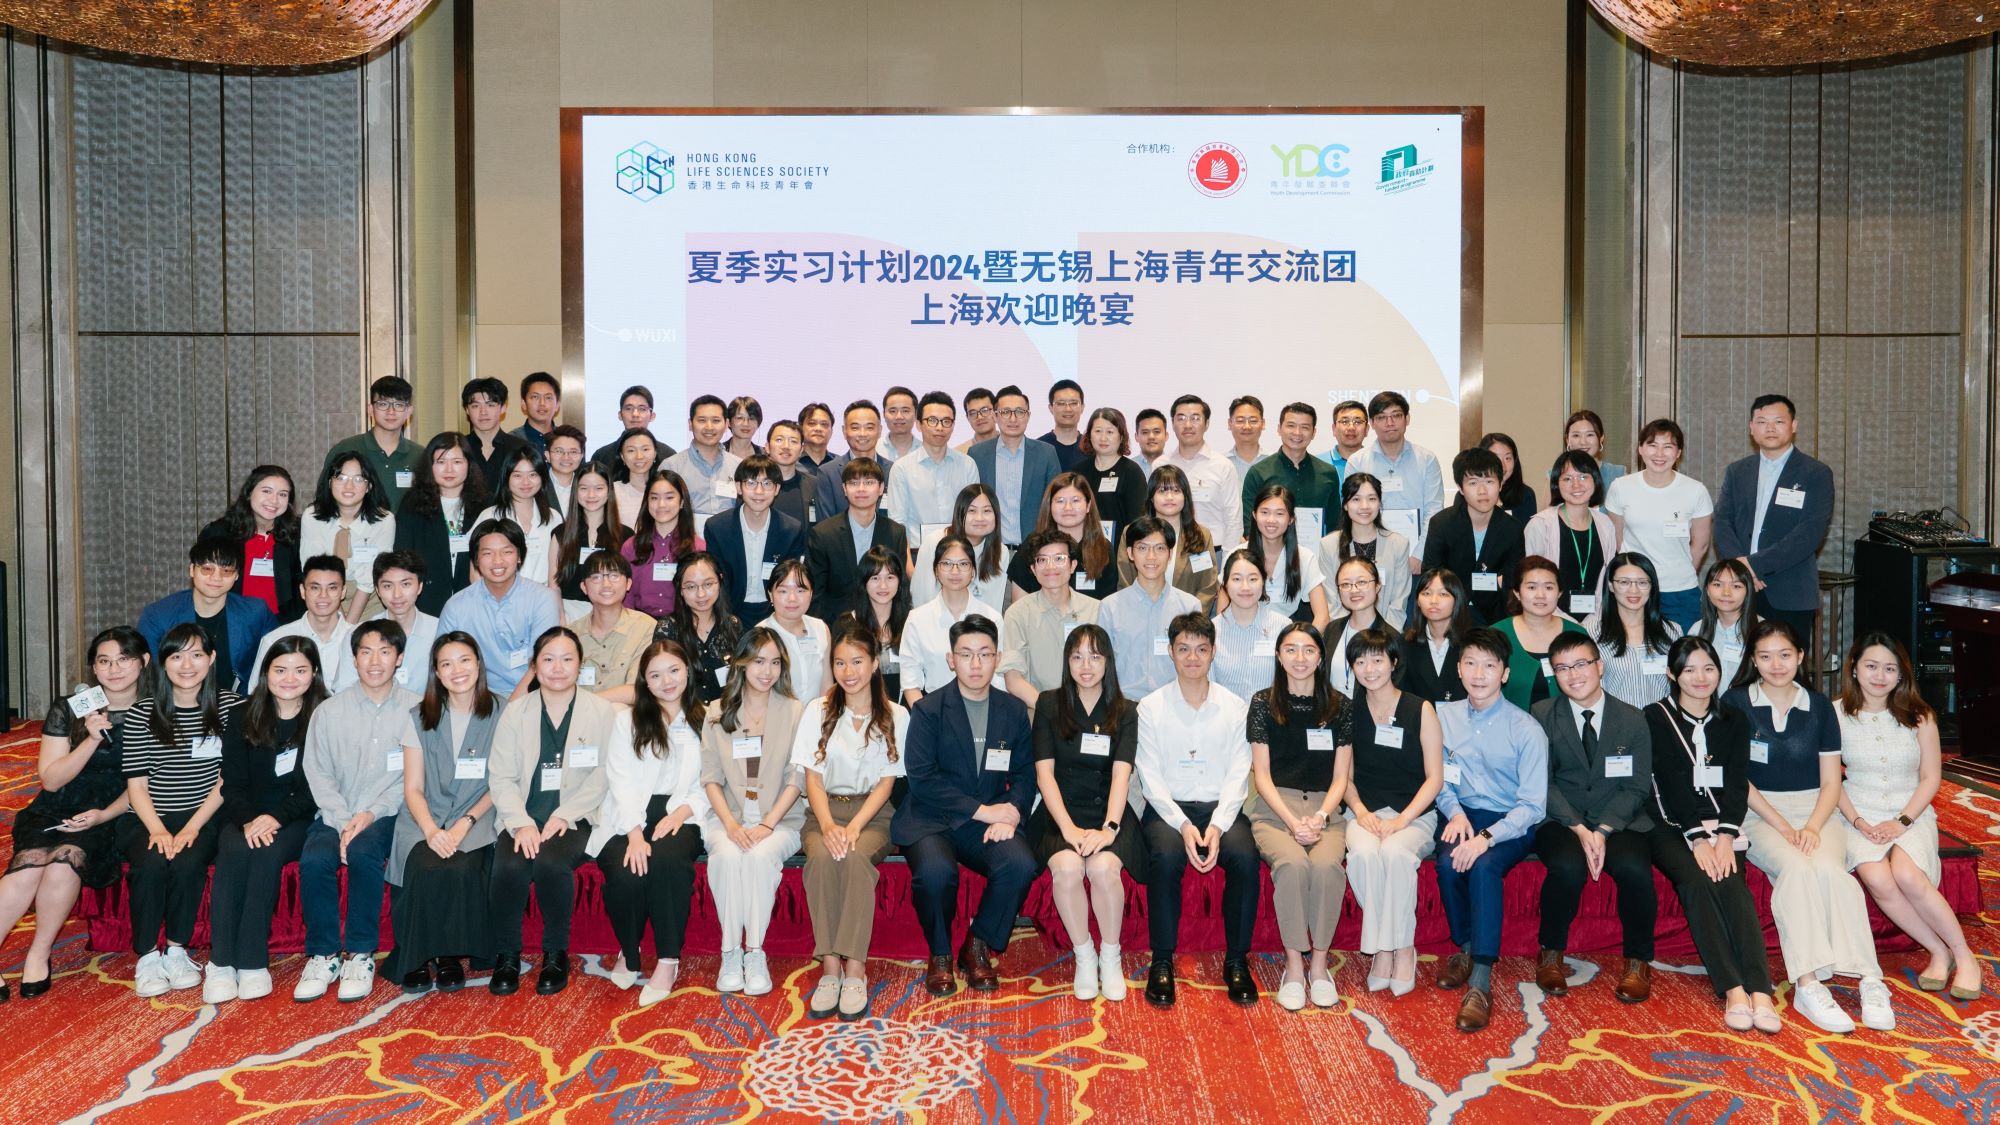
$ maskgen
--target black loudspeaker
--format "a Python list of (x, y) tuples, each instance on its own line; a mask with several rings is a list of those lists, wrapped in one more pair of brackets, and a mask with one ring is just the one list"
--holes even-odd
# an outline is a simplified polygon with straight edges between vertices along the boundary
[(14, 721), (14, 710), (11, 697), (11, 630), (8, 594), (12, 589), (7, 566), (4, 561), (0, 561), (0, 733), (10, 732)]
[(1989, 546), (1916, 546), (1873, 533), (1854, 542), (1853, 573), (1856, 580), (1853, 622), (1855, 638), (1870, 630), (1881, 630), (1896, 638), (1911, 656), (1922, 695), (1938, 711), (1941, 740), (1957, 744), (1960, 702), (1954, 683), (1957, 655), (1952, 629), (1930, 598), (1931, 585), (1946, 577), (1963, 572), (2000, 573), (2000, 548)]

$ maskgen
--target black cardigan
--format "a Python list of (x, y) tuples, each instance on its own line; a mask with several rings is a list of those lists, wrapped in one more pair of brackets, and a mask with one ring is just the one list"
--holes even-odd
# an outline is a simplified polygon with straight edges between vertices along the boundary
[[(301, 727), (287, 743), (297, 753), (290, 774), (279, 778), (274, 769), (279, 746), (251, 746), (244, 738), (225, 739), (221, 769), (223, 804), (220, 812), (225, 823), (242, 826), (262, 815), (271, 815), (283, 826), (313, 819), (318, 807), (308, 784), (302, 754), (305, 732)], [(234, 722), (247, 722), (247, 707), (236, 710)]]
[(1705, 730), (1709, 765), (1723, 768), (1723, 785), (1717, 789), (1697, 788), (1694, 775), (1692, 724), (1673, 704), (1662, 698), (1643, 709), (1651, 733), (1655, 805), (1663, 823), (1693, 840), (1711, 837), (1702, 822), (1711, 819), (1718, 821), (1717, 835), (1740, 836), (1747, 809), (1750, 721), (1740, 710), (1717, 699), (1711, 704), (1714, 713)]

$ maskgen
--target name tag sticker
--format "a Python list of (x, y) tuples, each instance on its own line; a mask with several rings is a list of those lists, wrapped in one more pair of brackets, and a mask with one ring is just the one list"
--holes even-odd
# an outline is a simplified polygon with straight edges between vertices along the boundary
[(1633, 776), (1634, 762), (1634, 755), (1610, 755), (1605, 758), (1605, 777), (1610, 778), (1627, 778)]
[(1383, 492), (1388, 493), (1394, 493), (1401, 494), (1404, 490), (1404, 482), (1399, 475), (1392, 473), (1386, 475), (1382, 478)]
[(762, 753), (762, 741), (761, 736), (746, 736), (734, 737), (731, 742), (733, 759), (739, 760), (760, 758)]
[(1376, 726), (1374, 741), (1377, 746), (1396, 749), (1400, 749), (1404, 743), (1404, 728), (1394, 724)]
[(1544, 656), (1539, 660), (1541, 673), (1546, 678), (1553, 678), (1555, 674), (1551, 661), (1548, 657)]
[(1111, 752), (1111, 741), (1108, 735), (1097, 733), (1086, 733), (1081, 736), (1080, 750), (1082, 754), (1090, 756), (1108, 756)]
[(769, 581), (774, 571), (776, 563), (773, 561), (766, 561), (761, 565), (760, 572), (761, 579), (765, 581)]
[(511, 667), (518, 668), (524, 668), (529, 664), (532, 654), (532, 649), (525, 647), (511, 651), (507, 656)]
[(395, 486), (400, 489), (411, 489), (414, 484), (414, 470), (397, 470), (395, 474)]
[(208, 760), (219, 759), (222, 755), (222, 741), (218, 736), (209, 735), (195, 739), (192, 746), (191, 758), (198, 760)]
[(1573, 594), (1569, 598), (1571, 615), (1582, 617), (1594, 614), (1598, 611), (1598, 597), (1594, 594)]
[(264, 557), (251, 560), (249, 571), (250, 576), (269, 578), (275, 575), (274, 559), (270, 557)]
[(1664, 655), (1642, 657), (1641, 664), (1642, 674), (1652, 676), (1664, 676), (1669, 673), (1668, 658)]
[(654, 562), (651, 568), (653, 582), (669, 582), (673, 580), (677, 572), (677, 562)]
[(1670, 519), (1663, 522), (1663, 533), (1667, 538), (1678, 539), (1691, 539), (1691, 528), (1690, 521), (1683, 519)]
[(1117, 478), (1115, 473), (1100, 478), (1096, 491), (1100, 493), (1114, 493), (1117, 489)]
[(469, 533), (448, 535), (448, 551), (452, 554), (465, 554), (469, 548)]
[(404, 767), (405, 751), (399, 747), (385, 752), (385, 768), (388, 773), (402, 774)]
[(282, 777), (290, 775), (295, 770), (299, 751), (294, 747), (279, 752), (274, 758), (273, 769), (274, 776)]
[(1776, 505), (1789, 508), (1802, 509), (1806, 496), (1805, 489), (1780, 487), (1776, 491), (1774, 498)]
[(597, 666), (593, 664), (585, 664), (579, 669), (578, 684), (583, 687), (590, 688), (596, 687), (599, 679)]
[(716, 480), (713, 490), (716, 497), (726, 499), (733, 499), (737, 496), (736, 483), (732, 480)]
[(1188, 557), (1189, 566), (1192, 573), (1203, 573), (1213, 569), (1214, 561), (1211, 555), (1206, 552), (1201, 552)]
[(987, 749), (985, 757), (985, 770), (990, 771), (1006, 772), (1011, 768), (1011, 750), (1004, 747), (996, 747)]
[(1081, 572), (1077, 572), (1073, 581), (1074, 588), (1080, 591), (1093, 591), (1096, 587), (1096, 579), (1088, 576)]
[(567, 765), (584, 769), (598, 767), (600, 755), (598, 746), (591, 744), (578, 744), (570, 748), (567, 755)]
[(1473, 592), (1496, 592), (1500, 590), (1500, 576), (1495, 572), (1475, 572), (1471, 575)]
[(812, 634), (796, 637), (797, 647), (802, 656), (813, 657), (818, 656), (819, 644), (817, 636)]
[(1115, 522), (1108, 519), (1100, 519), (1100, 528), (1103, 535), (1106, 539), (1113, 539), (1115, 532)]
[(541, 767), (539, 771), (540, 788), (544, 792), (555, 792), (560, 790), (562, 779), (562, 769), (560, 765)]
[(1212, 499), (1213, 491), (1212, 486), (1198, 486), (1193, 489), (1193, 498), (1196, 503), (1203, 504), (1207, 503)]
[(455, 758), (454, 775), (456, 779), (482, 780), (487, 777), (487, 760), (483, 758), (471, 757)]
[(1169, 639), (1166, 635), (1161, 634), (1153, 636), (1152, 649), (1152, 656), (1166, 656), (1170, 655)]
[(1194, 754), (1181, 757), (1176, 759), (1176, 764), (1179, 770), (1189, 773), (1194, 773), (1199, 771), (1203, 768), (1205, 763), (1199, 754)]
[(1312, 728), (1307, 731), (1307, 749), (1314, 751), (1332, 751), (1335, 747), (1333, 733), (1330, 728)]
[(407, 686), (410, 682), (412, 671), (411, 665), (405, 665), (399, 666), (395, 674), (395, 680), (400, 685)]
[(1768, 764), (1770, 757), (1770, 744), (1766, 741), (1753, 739), (1750, 743), (1750, 760), (1760, 764)]
[(1696, 767), (1695, 784), (1699, 787), (1707, 789), (1716, 789), (1724, 786), (1724, 768), (1719, 765), (1705, 765)]
[(713, 670), (713, 675), (717, 684), (726, 686), (729, 669), (728, 664), (714, 669)]
[(1271, 638), (1264, 638), (1253, 642), (1251, 653), (1253, 657), (1273, 657), (1275, 653), (1275, 640)]
[(1445, 783), (1454, 785), (1462, 783), (1462, 768), (1456, 763), (1449, 761), (1443, 764), (1443, 775)]

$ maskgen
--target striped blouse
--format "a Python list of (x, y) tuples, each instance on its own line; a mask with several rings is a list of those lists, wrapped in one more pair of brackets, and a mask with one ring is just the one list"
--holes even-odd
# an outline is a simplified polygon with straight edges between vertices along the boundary
[(203, 734), (203, 711), (198, 708), (173, 708), (172, 725), (174, 736), (171, 745), (158, 741), (149, 724), (157, 704), (151, 699), (141, 699), (131, 710), (119, 736), (122, 769), (126, 778), (147, 778), (149, 798), (158, 814), (191, 813), (205, 801), (220, 779), (224, 741), (240, 741), (246, 698), (226, 690), (220, 694), (218, 706), (224, 723), (222, 735)]

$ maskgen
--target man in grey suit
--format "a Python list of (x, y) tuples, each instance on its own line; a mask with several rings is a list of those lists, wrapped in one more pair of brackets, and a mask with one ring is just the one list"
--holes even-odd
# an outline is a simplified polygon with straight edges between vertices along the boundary
[(1726, 471), (1713, 519), (1716, 558), (1741, 558), (1755, 576), (1755, 605), (1760, 616), (1790, 622), (1807, 642), (1808, 652), (1819, 599), (1817, 555), (1827, 535), (1833, 510), (1835, 484), (1831, 468), (1795, 447), (1797, 420), (1795, 404), (1783, 394), (1764, 394), (1753, 401), (1749, 432), (1759, 452), (1732, 463)]
[(1657, 907), (1646, 802), (1652, 783), (1649, 727), (1640, 711), (1603, 691), (1598, 645), (1584, 633), (1563, 633), (1553, 642), (1548, 657), (1562, 695), (1535, 703), (1531, 712), (1547, 734), (1549, 749), (1548, 819), (1537, 830), (1534, 847), (1546, 870), (1540, 901), (1540, 952), (1535, 979), (1545, 994), (1559, 996), (1567, 992), (1566, 945), (1586, 883), (1608, 874), (1615, 881), (1625, 963), (1615, 991), (1619, 1000), (1633, 1004), (1648, 999)]
[(980, 480), (995, 492), (998, 502), (1002, 542), (1016, 548), (1035, 528), (1045, 492), (1061, 470), (1058, 455), (1052, 445), (1025, 437), (1030, 415), (1029, 397), (1016, 385), (1008, 385), (994, 395), (999, 436), (974, 444), (967, 452), (978, 468)]

